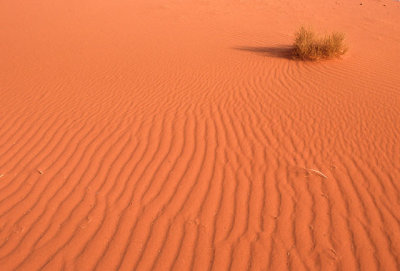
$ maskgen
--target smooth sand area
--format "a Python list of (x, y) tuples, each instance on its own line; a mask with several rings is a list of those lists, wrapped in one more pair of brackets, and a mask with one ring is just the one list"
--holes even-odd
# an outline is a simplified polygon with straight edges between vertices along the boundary
[[(247, 1), (195, 0), (84, 0), (0, 1), (0, 270), (278, 270), (400, 270), (400, 2), (380, 0), (320, 0)], [(312, 63), (291, 60), (289, 51), (294, 33), (301, 25), (312, 26), (318, 32), (342, 31), (346, 34), (349, 51), (340, 59)]]

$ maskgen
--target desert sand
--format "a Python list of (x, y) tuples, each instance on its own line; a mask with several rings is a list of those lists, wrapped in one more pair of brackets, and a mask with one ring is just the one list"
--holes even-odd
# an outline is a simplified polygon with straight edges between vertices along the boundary
[[(140, 0), (34, 1), (0, 1), (0, 270), (347, 270), (400, 270), (400, 2), (386, 0), (318, 0), (248, 1), (194, 0), (144, 1)], [(305, 62), (292, 60), (289, 52), (294, 33), (301, 25), (312, 26), (318, 32), (342, 31), (350, 50), (340, 59), (316, 62)]]

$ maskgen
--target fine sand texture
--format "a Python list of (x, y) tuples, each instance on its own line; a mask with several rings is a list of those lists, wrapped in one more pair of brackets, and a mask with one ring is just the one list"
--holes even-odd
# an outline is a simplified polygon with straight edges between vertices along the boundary
[[(84, 0), (0, 1), (0, 270), (217, 270), (400, 270), (400, 2), (385, 0), (298, 0), (266, 1), (212, 0)], [(294, 61), (289, 54), (295, 31), (302, 25), (312, 27), (319, 33), (338, 31), (345, 33), (349, 50), (341, 59), (313, 62)]]

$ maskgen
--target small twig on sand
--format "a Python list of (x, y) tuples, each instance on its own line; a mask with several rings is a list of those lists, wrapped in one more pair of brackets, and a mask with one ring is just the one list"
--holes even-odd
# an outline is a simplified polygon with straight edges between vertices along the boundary
[(305, 170), (316, 174), (322, 177), (327, 179), (328, 177), (320, 171), (318, 170), (313, 169), (309, 169), (305, 168)]

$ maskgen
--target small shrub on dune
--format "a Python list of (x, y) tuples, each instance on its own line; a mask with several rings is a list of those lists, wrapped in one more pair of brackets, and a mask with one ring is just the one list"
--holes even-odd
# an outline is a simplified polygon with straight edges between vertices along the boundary
[(348, 50), (344, 42), (345, 35), (342, 33), (335, 32), (329, 35), (322, 37), (318, 37), (312, 30), (301, 27), (295, 35), (295, 41), (293, 45), (293, 57), (304, 60), (311, 60), (313, 61), (321, 59), (326, 59), (338, 57), (342, 55)]

